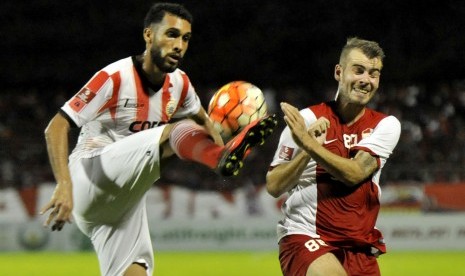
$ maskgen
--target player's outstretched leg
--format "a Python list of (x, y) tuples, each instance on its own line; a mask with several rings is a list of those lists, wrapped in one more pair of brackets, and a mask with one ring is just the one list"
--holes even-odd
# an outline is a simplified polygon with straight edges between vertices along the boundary
[(224, 176), (230, 176), (238, 174), (243, 165), (243, 160), (246, 156), (247, 151), (251, 148), (258, 145), (263, 145), (265, 141), (272, 133), (277, 124), (276, 114), (274, 114), (257, 120), (247, 126), (231, 140), (225, 145), (220, 157), (216, 170), (218, 173)]
[(271, 115), (255, 121), (248, 125), (238, 134), (224, 146), (219, 146), (213, 141), (204, 128), (198, 125), (193, 120), (183, 120), (175, 124), (172, 128), (169, 135), (169, 141), (171, 148), (179, 158), (186, 160), (191, 160), (202, 164), (214, 170), (219, 174), (225, 176), (237, 175), (240, 169), (243, 165), (243, 160), (246, 156), (247, 152), (254, 146), (263, 144), (273, 131), (277, 124), (276, 115)]

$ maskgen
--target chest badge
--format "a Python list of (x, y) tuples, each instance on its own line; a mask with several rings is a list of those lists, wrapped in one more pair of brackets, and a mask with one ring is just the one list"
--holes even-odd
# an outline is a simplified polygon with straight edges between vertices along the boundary
[(165, 113), (170, 119), (176, 110), (177, 103), (174, 99), (170, 99), (167, 103), (165, 107)]

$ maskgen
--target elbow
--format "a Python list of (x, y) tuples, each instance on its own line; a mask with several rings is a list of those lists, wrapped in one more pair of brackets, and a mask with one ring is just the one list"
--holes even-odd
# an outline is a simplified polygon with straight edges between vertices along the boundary
[(54, 134), (56, 129), (56, 127), (52, 124), (51, 123), (45, 128), (44, 132), (44, 136), (46, 141), (49, 141)]
[(268, 195), (269, 193), (272, 197), (277, 198), (281, 196), (282, 195), (282, 191), (280, 191), (267, 183), (266, 187), (267, 189)]
[(51, 134), (51, 129), (50, 125), (46, 127), (44, 131), (44, 136), (46, 140), (48, 140)]
[(45, 139), (48, 140), (53, 137), (60, 134), (69, 132), (70, 126), (68, 122), (62, 115), (58, 113), (58, 114), (54, 116), (45, 129), (44, 132)]
[(279, 185), (277, 185), (276, 181), (272, 181), (268, 176), (267, 178), (266, 185), (266, 189), (268, 193), (269, 194), (273, 197), (276, 198), (280, 197), (284, 192), (283, 190), (279, 188)]

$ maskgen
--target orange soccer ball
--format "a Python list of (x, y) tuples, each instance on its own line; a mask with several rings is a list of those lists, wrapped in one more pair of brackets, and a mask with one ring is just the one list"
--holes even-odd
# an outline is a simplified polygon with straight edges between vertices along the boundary
[(210, 101), (208, 108), (208, 114), (214, 125), (223, 138), (224, 142), (227, 142), (245, 127), (253, 121), (264, 117), (267, 113), (267, 106), (264, 95), (258, 87), (246, 81), (233, 81), (223, 86), (215, 93)]

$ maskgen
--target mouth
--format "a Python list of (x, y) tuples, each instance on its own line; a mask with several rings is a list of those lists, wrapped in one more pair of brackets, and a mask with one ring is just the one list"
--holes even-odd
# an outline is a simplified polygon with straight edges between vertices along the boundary
[(179, 62), (182, 58), (181, 55), (177, 54), (169, 54), (167, 57), (168, 61), (171, 63), (175, 64)]
[(365, 94), (371, 93), (370, 92), (368, 89), (359, 87), (354, 87), (353, 90), (354, 91), (358, 93)]

